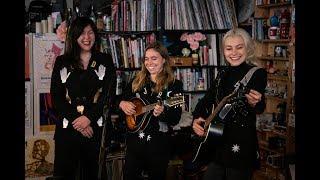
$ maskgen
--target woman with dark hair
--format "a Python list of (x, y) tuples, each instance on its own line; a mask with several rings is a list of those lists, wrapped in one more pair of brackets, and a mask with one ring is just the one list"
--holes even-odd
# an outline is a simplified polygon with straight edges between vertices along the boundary
[[(161, 180), (165, 179), (166, 171), (170, 157), (171, 150), (170, 147), (170, 127), (176, 125), (180, 119), (182, 110), (181, 107), (168, 107), (163, 104), (156, 104), (154, 109), (146, 113), (144, 117), (148, 123), (145, 127), (138, 128), (134, 131), (128, 133), (127, 140), (127, 148), (125, 160), (124, 175), (124, 180), (134, 180), (140, 178), (143, 171), (148, 174), (149, 179), (153, 180), (157, 179)], [(169, 57), (167, 49), (163, 45), (158, 42), (154, 42), (146, 48), (141, 71), (137, 74), (132, 83), (127, 87), (119, 104), (119, 108), (128, 116), (134, 115), (137, 111), (137, 104), (134, 104), (130, 99), (135, 98), (139, 98), (147, 104), (155, 103), (159, 100), (165, 100), (173, 96), (182, 92), (182, 81), (176, 80), (169, 64)]]
[(98, 165), (99, 147), (101, 138), (103, 115), (103, 109), (110, 97), (115, 95), (115, 87), (116, 74), (111, 55), (98, 52), (95, 47), (97, 38), (97, 29), (93, 21), (86, 17), (78, 17), (71, 23), (66, 41), (66, 49), (65, 54), (57, 57), (52, 74), (51, 85), (50, 92), (52, 96), (53, 105), (58, 115), (58, 119), (54, 136), (55, 142), (54, 176), (61, 177), (68, 180), (75, 179), (80, 164), (85, 173), (85, 179), (89, 180), (93, 180), (97, 179), (98, 171)]

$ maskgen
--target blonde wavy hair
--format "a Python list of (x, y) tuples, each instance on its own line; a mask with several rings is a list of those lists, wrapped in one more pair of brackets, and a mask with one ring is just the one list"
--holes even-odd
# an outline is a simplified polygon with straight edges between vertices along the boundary
[[(167, 49), (160, 42), (156, 41), (156, 42), (150, 44), (146, 47), (145, 52), (149, 50), (150, 49), (152, 49), (158, 52), (165, 60), (162, 71), (157, 75), (156, 80), (156, 85), (153, 91), (158, 93), (159, 92), (165, 89), (168, 85), (169, 84), (174, 81), (175, 78), (173, 72), (169, 63), (169, 57), (170, 59)], [(142, 66), (141, 71), (138, 72), (132, 84), (132, 91), (134, 92), (138, 92), (136, 91), (141, 90), (145, 83), (150, 80), (149, 78), (150, 74), (146, 68), (144, 63), (142, 63)], [(144, 54), (143, 61), (144, 62), (145, 55)]]
[(227, 38), (232, 37), (238, 36), (242, 38), (244, 41), (245, 47), (247, 51), (247, 55), (246, 62), (255, 64), (255, 43), (251, 36), (249, 35), (247, 31), (241, 28), (235, 28), (230, 30), (223, 36), (222, 45), (223, 49), (225, 46), (225, 42)]

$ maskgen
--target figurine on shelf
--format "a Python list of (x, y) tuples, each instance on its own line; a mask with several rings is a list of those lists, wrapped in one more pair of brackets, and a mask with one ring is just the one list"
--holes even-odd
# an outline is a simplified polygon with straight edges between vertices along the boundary
[(185, 57), (189, 57), (189, 56), (191, 52), (188, 48), (183, 48), (181, 52), (184, 58)]
[(283, 57), (282, 51), (283, 53), (283, 47), (278, 45), (274, 47), (274, 57)]
[(275, 13), (274, 15), (270, 17), (270, 26), (273, 27), (278, 27), (279, 25), (279, 19), (277, 15)]

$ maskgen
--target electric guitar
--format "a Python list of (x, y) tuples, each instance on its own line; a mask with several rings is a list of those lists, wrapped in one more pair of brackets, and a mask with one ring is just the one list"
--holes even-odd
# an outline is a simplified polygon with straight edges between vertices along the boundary
[(246, 108), (245, 99), (245, 94), (249, 93), (249, 89), (242, 87), (238, 90), (233, 92), (223, 98), (219, 103), (212, 113), (205, 120), (203, 128), (204, 128), (204, 136), (195, 136), (194, 140), (195, 147), (197, 147), (193, 151), (193, 158), (192, 162), (195, 162), (199, 154), (206, 154), (207, 149), (203, 150), (202, 146), (206, 145), (210, 145), (219, 143), (223, 134), (224, 129), (224, 125), (226, 117), (235, 117), (236, 113), (240, 113), (245, 116), (249, 113)]
[(126, 115), (126, 123), (128, 131), (132, 133), (136, 132), (140, 130), (144, 130), (147, 126), (150, 120), (152, 114), (151, 112), (155, 107), (158, 103), (160, 105), (162, 104), (167, 107), (180, 106), (185, 102), (184, 97), (182, 94), (178, 94), (171, 97), (170, 97), (162, 102), (163, 101), (159, 101), (156, 103), (150, 104), (146, 101), (140, 98), (136, 97), (132, 98), (130, 101), (136, 106), (135, 109), (136, 113), (132, 115)]

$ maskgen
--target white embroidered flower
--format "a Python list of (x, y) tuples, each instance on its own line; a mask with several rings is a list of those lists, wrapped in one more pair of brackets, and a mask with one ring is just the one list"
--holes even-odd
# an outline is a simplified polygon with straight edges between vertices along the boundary
[(151, 136), (149, 134), (147, 137), (147, 141), (150, 141), (151, 140)]
[(236, 144), (235, 143), (232, 147), (232, 150), (235, 154), (235, 152), (239, 152), (240, 150), (240, 146)]

